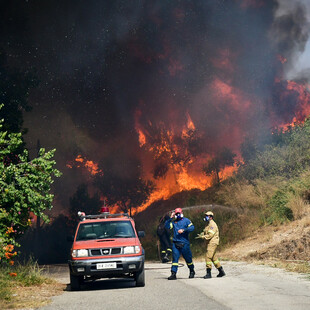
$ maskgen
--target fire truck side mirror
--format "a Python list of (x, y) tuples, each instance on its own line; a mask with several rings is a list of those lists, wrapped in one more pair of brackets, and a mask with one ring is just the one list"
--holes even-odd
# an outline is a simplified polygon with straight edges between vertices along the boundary
[(141, 238), (145, 237), (145, 232), (143, 231), (138, 231), (138, 237)]

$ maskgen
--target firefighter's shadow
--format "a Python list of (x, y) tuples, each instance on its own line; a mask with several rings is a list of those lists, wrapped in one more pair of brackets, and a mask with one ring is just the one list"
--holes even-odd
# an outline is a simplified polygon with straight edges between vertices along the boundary
[[(100, 280), (92, 281), (83, 283), (80, 288), (80, 291), (94, 291), (98, 290), (125, 289), (133, 287), (136, 287), (136, 284), (135, 280), (131, 279), (102, 279)], [(71, 288), (70, 284), (67, 284), (66, 291), (72, 291)]]

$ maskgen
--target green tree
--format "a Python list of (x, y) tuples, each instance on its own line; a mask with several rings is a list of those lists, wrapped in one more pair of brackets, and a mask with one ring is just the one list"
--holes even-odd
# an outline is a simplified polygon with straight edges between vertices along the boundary
[[(17, 246), (16, 237), (24, 232), (31, 225), (30, 214), (31, 212), (40, 217), (45, 221), (49, 221), (47, 217), (44, 213), (44, 210), (52, 208), (53, 195), (50, 192), (53, 181), (53, 176), (60, 177), (60, 172), (54, 168), (55, 162), (53, 158), (56, 149), (47, 152), (42, 148), (39, 153), (38, 157), (31, 160), (28, 157), (28, 152), (25, 148), (20, 154), (15, 151), (23, 144), (21, 133), (8, 133), (3, 131), (2, 120), (0, 126), (0, 223), (0, 257), (2, 261), (6, 259), (12, 262), (11, 259), (15, 254), (12, 247)], [(13, 156), (12, 154), (18, 154)]]
[(234, 158), (237, 156), (231, 150), (225, 147), (220, 151), (218, 155), (209, 160), (207, 164), (203, 167), (203, 170), (206, 175), (214, 175), (215, 177), (216, 183), (218, 184), (221, 182), (219, 174), (221, 170), (222, 170), (227, 166), (233, 166), (234, 164)]

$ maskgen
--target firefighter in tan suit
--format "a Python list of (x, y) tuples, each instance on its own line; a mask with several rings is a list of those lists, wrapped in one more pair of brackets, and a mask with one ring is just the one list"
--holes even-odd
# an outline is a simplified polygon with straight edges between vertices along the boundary
[(213, 212), (209, 211), (205, 213), (205, 217), (204, 220), (206, 221), (207, 225), (203, 231), (203, 232), (196, 237), (201, 238), (206, 240), (207, 249), (206, 256), (206, 274), (203, 279), (207, 279), (212, 277), (211, 274), (212, 262), (217, 269), (218, 269), (219, 273), (216, 277), (221, 277), (225, 276), (225, 273), (216, 255), (216, 251), (217, 247), (219, 244), (219, 232), (217, 224), (215, 223), (213, 219), (214, 215)]

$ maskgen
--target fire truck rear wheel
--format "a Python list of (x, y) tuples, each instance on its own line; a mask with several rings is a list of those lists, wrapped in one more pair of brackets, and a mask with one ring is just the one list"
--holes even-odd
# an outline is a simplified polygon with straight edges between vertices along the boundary
[(83, 276), (77, 276), (70, 274), (70, 286), (72, 291), (75, 291), (80, 290), (81, 286), (81, 285), (83, 282)]
[(144, 265), (143, 267), (140, 271), (136, 273), (134, 278), (135, 278), (137, 288), (138, 287), (144, 287), (145, 285), (145, 276)]

